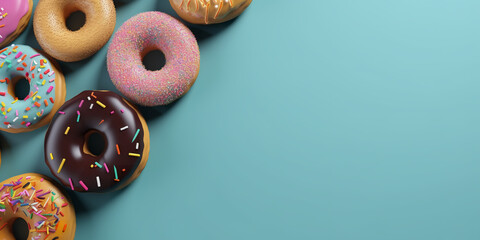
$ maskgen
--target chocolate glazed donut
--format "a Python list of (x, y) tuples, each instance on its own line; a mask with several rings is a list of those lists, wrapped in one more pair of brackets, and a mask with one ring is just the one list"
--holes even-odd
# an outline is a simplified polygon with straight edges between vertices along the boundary
[[(45, 161), (52, 173), (66, 187), (78, 192), (104, 192), (112, 190), (117, 190), (126, 186), (138, 177), (145, 166), (148, 159), (149, 147), (149, 133), (145, 120), (133, 106), (120, 96), (110, 91), (84, 91), (64, 104), (56, 114), (46, 134), (45, 141)], [(93, 133), (99, 133), (103, 138), (105, 145), (104, 151), (97, 156), (91, 153), (88, 147), (88, 138)]]

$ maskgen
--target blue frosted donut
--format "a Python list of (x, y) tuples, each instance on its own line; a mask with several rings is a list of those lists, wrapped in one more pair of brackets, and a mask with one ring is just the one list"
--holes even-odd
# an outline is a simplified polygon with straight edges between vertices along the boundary
[[(54, 64), (51, 60), (30, 47), (25, 45), (12, 45), (0, 50), (0, 116), (3, 120), (0, 126), (0, 130), (13, 133), (30, 131), (40, 127), (48, 123), (60, 106), (64, 103), (66, 93), (64, 76)], [(15, 95), (15, 85), (22, 79), (26, 79), (29, 84), (29, 94), (23, 99), (18, 99)]]

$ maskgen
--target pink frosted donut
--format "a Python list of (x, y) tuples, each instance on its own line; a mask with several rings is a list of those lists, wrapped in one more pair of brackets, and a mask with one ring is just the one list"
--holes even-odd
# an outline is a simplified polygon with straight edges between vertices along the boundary
[[(123, 24), (115, 34), (108, 50), (107, 59), (107, 66), (110, 77), (118, 90), (131, 100), (141, 105), (148, 106), (165, 105), (186, 94), (197, 78), (200, 66), (200, 57), (198, 44), (192, 32), (184, 25), (173, 17), (161, 12), (145, 12), (132, 17)], [(165, 56), (166, 62), (162, 69), (155, 71), (149, 71), (142, 65), (142, 58), (151, 50), (161, 50)]]

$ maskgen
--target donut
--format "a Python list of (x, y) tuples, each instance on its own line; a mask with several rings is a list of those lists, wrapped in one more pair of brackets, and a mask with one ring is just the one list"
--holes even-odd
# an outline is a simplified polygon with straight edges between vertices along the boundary
[(39, 174), (31, 173), (27, 173), (10, 178), (0, 183), (0, 239), (11, 240), (15, 239), (12, 230), (14, 222), (18, 219), (23, 219), (28, 225), (29, 232), (27, 239), (44, 240), (44, 239), (55, 240), (73, 240), (75, 235), (76, 223), (75, 210), (69, 198), (48, 178)]
[[(146, 106), (152, 106), (165, 105), (172, 102), (188, 92), (198, 76), (200, 65), (200, 56), (198, 44), (192, 32), (184, 25), (173, 17), (161, 12), (146, 12), (137, 15), (126, 21), (114, 35), (107, 54), (107, 66), (110, 77), (113, 83), (120, 92), (135, 103)], [(165, 56), (166, 64), (162, 69), (155, 71), (148, 71), (142, 64), (142, 58), (152, 50), (161, 50)]]
[[(105, 45), (110, 38), (114, 30), (116, 18), (115, 7), (112, 0), (41, 0), (36, 7), (33, 22), (35, 36), (44, 51), (56, 59), (66, 62), (72, 62), (82, 60), (93, 55)], [(72, 31), (67, 28), (66, 23), (66, 19), (73, 13), (80, 11), (85, 14), (85, 23), (78, 31)]]
[[(66, 94), (65, 80), (63, 75), (54, 62), (30, 47), (25, 45), (12, 45), (8, 47), (0, 50), (0, 117), (3, 121), (0, 125), (0, 130), (13, 133), (32, 131), (49, 123), (57, 110), (64, 103)], [(15, 94), (15, 88), (17, 83), (24, 79), (28, 80), (30, 90), (28, 95), (23, 99), (19, 99)]]
[(31, 15), (33, 7), (33, 3), (32, 0), (0, 0), (0, 48), (4, 48), (6, 46), (10, 43), (20, 35), (28, 25)]
[[(150, 145), (148, 128), (145, 121), (138, 111), (132, 105), (117, 94), (109, 91), (84, 91), (64, 104), (57, 113), (47, 131), (45, 139), (45, 161), (54, 176), (66, 187), (79, 192), (104, 192), (121, 189), (130, 183), (138, 177), (147, 163)], [(88, 147), (89, 136), (94, 133), (100, 134), (104, 140), (105, 146), (102, 153), (94, 156)]]
[(170, 4), (179, 16), (186, 21), (191, 23), (198, 24), (212, 24), (224, 22), (228, 21), (240, 15), (250, 4), (253, 0), (170, 0)]

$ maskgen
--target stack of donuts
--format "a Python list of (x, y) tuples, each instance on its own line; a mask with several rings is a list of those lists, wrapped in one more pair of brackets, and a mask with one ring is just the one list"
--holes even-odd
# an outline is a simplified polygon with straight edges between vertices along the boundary
[[(186, 94), (195, 82), (199, 73), (200, 65), (199, 47), (193, 33), (180, 20), (161, 12), (143, 12), (131, 18), (121, 25), (115, 34), (116, 10), (112, 0), (39, 0), (34, 10), (32, 0), (0, 0), (0, 115), (3, 119), (0, 130), (13, 134), (32, 131), (48, 124), (44, 145), (44, 160), (53, 178), (34, 173), (28, 173), (11, 177), (0, 183), (0, 239), (15, 239), (12, 230), (13, 223), (20, 218), (28, 223), (28, 239), (74, 239), (76, 226), (75, 209), (66, 192), (107, 192), (122, 189), (140, 176), (148, 160), (150, 145), (149, 131), (145, 120), (137, 109), (137, 105), (146, 106), (168, 105)], [(66, 101), (66, 88), (65, 78), (57, 62), (73, 62), (87, 59), (105, 46), (110, 39), (106, 61), (109, 74), (114, 85), (123, 96), (110, 91), (100, 90), (86, 90)], [(182, 19), (192, 24), (213, 24), (228, 21), (240, 15), (250, 4), (252, 0), (170, 0), (171, 6)], [(13, 42), (29, 23), (33, 11), (33, 32), (41, 48), (37, 49)], [(152, 50), (160, 50), (165, 55), (166, 63), (160, 70), (147, 70), (141, 60)], [(85, 24), (78, 29), (73, 30), (67, 27), (66, 18), (80, 11), (85, 17)], [(99, 153), (92, 152), (88, 146), (91, 134), (99, 134), (105, 143), (105, 149)], [(23, 82), (28, 85), (30, 90), (20, 95), (15, 87)]]

